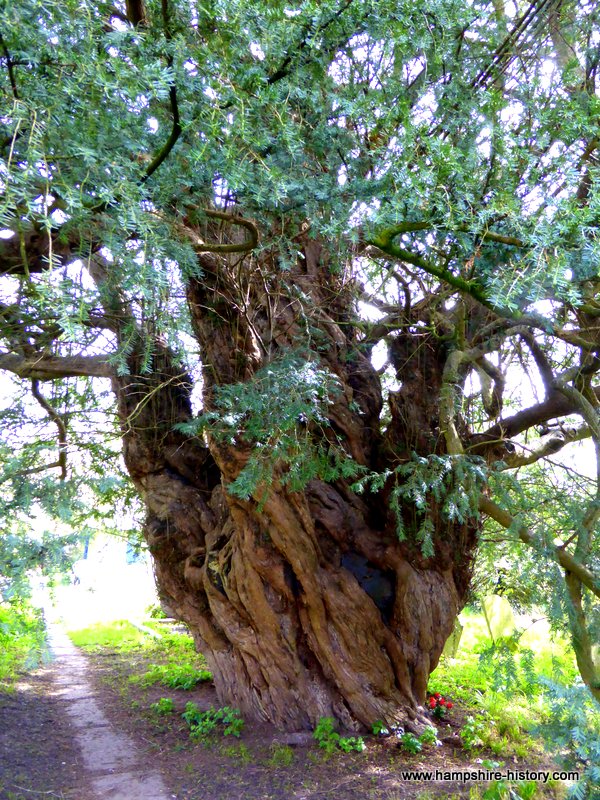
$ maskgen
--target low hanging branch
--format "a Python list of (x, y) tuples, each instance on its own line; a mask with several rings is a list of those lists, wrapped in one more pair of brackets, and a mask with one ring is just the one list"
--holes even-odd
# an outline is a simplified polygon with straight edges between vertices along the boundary
[(46, 412), (58, 429), (58, 457), (57, 462), (53, 465), (59, 467), (61, 471), (61, 480), (65, 480), (67, 476), (67, 455), (66, 451), (67, 445), (67, 428), (63, 417), (52, 407), (41, 393), (39, 386), (39, 380), (33, 379), (31, 382), (31, 391), (33, 396), (40, 405)]
[[(596, 596), (600, 598), (600, 578), (579, 562), (569, 553), (560, 546), (552, 546), (551, 550), (555, 559), (566, 572), (571, 573)], [(503, 509), (488, 497), (482, 495), (479, 500), (479, 507), (480, 511), (493, 519), (506, 529), (515, 529), (515, 520), (510, 513)], [(544, 543), (524, 525), (517, 527), (517, 535), (522, 542), (537, 549), (544, 549)]]

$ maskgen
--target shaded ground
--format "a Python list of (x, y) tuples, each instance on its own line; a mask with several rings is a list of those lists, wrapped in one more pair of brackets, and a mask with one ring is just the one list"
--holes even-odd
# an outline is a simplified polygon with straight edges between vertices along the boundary
[(0, 800), (23, 800), (42, 796), (67, 800), (84, 800), (87, 790), (84, 780), (80, 754), (73, 741), (73, 732), (64, 713), (64, 701), (55, 695), (51, 675), (49, 669), (42, 669), (23, 678), (9, 695), (0, 692)]
[[(329, 757), (316, 746), (309, 733), (297, 737), (279, 733), (268, 725), (246, 725), (239, 740), (215, 732), (200, 742), (190, 741), (187, 725), (181, 716), (187, 701), (193, 701), (203, 710), (219, 704), (211, 684), (202, 684), (190, 691), (176, 690), (158, 686), (144, 687), (130, 683), (129, 676), (143, 673), (149, 663), (142, 654), (124, 656), (106, 653), (89, 656), (97, 688), (106, 712), (116, 725), (126, 730), (138, 741), (144, 742), (153, 766), (162, 772), (166, 784), (179, 800), (312, 800), (327, 798), (343, 800), (431, 800), (435, 797), (469, 797), (470, 784), (426, 783), (402, 781), (401, 770), (441, 770), (480, 768), (482, 759), (494, 757), (489, 754), (468, 754), (461, 746), (457, 733), (461, 719), (460, 711), (454, 709), (451, 724), (438, 725), (439, 736), (445, 740), (442, 747), (428, 746), (418, 755), (408, 754), (399, 747), (396, 740), (365, 736), (367, 747), (363, 753), (337, 753)], [(162, 697), (173, 698), (176, 713), (159, 716), (150, 706)], [(510, 759), (505, 766), (540, 768), (534, 754), (524, 762)]]
[[(445, 741), (442, 747), (428, 746), (418, 755), (406, 754), (393, 740), (367, 737), (367, 749), (362, 753), (337, 753), (328, 757), (306, 733), (298, 739), (280, 734), (269, 725), (246, 725), (239, 740), (215, 732), (199, 743), (190, 740), (187, 726), (180, 714), (188, 701), (195, 701), (202, 710), (218, 704), (211, 684), (202, 684), (189, 692), (157, 686), (145, 687), (129, 682), (129, 676), (142, 674), (157, 655), (145, 656), (142, 650), (125, 655), (105, 650), (87, 657), (89, 665), (86, 676), (98, 703), (114, 729), (129, 734), (135, 745), (138, 768), (161, 775), (171, 798), (186, 800), (345, 800), (430, 800), (436, 797), (469, 797), (470, 784), (402, 781), (402, 769), (454, 769), (477, 768), (485, 754), (474, 755), (464, 752), (456, 735), (461, 712), (454, 708), (452, 724), (438, 728)], [(40, 670), (17, 687), (13, 694), (0, 697), (0, 800), (23, 800), (42, 797), (82, 800), (122, 797), (111, 793), (93, 794), (92, 779), (74, 743), (70, 715), (64, 707), (68, 700), (55, 694), (56, 685), (50, 681), (48, 670)], [(173, 699), (176, 712), (159, 716), (150, 705), (164, 696)], [(511, 759), (505, 766), (540, 768), (534, 756), (525, 762)]]

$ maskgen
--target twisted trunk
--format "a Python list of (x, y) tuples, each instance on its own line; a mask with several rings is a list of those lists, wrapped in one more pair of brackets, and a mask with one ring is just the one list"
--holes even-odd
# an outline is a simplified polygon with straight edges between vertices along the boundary
[[(323, 716), (333, 716), (346, 728), (369, 726), (378, 719), (419, 728), (425, 720), (422, 709), (427, 683), (466, 596), (477, 527), (451, 524), (436, 515), (436, 556), (425, 559), (414, 541), (399, 542), (388, 490), (358, 497), (342, 479), (331, 485), (315, 479), (301, 492), (290, 492), (275, 479), (260, 500), (241, 501), (226, 490), (247, 462), (249, 450), (211, 438), (209, 445), (175, 431), (172, 425), (191, 416), (189, 379), (179, 373), (167, 349), (158, 347), (151, 376), (141, 377), (132, 356), (131, 375), (114, 380), (124, 431), (126, 464), (146, 501), (148, 512), (145, 533), (154, 560), (158, 587), (178, 616), (187, 622), (210, 666), (221, 702), (238, 707), (247, 718), (268, 720), (285, 729), (311, 728)], [(445, 354), (434, 341), (399, 341), (392, 355), (402, 387), (391, 399), (392, 421), (384, 434), (380, 431), (381, 393), (379, 377), (357, 346), (349, 312), (350, 297), (341, 281), (336, 281), (318, 244), (305, 240), (298, 268), (286, 278), (263, 262), (251, 269), (211, 254), (200, 256), (203, 277), (188, 282), (188, 303), (204, 366), (204, 399), (209, 408), (215, 385), (249, 380), (260, 365), (305, 338), (308, 327), (320, 333), (313, 351), (339, 379), (342, 390), (328, 411), (330, 430), (359, 464), (374, 469), (396, 464), (409, 452), (443, 452), (438, 430), (437, 405)], [(415, 510), (405, 509), (406, 526), (417, 525)]]

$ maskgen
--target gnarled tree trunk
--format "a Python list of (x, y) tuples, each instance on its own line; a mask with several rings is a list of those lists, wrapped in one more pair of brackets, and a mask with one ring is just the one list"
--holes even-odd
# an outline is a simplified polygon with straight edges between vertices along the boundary
[[(133, 479), (144, 495), (148, 511), (145, 533), (155, 564), (158, 586), (178, 616), (189, 625), (212, 670), (220, 699), (253, 719), (268, 720), (285, 729), (311, 728), (323, 716), (333, 716), (346, 728), (369, 726), (377, 719), (420, 727), (427, 682), (466, 597), (477, 525), (451, 524), (436, 515), (435, 556), (425, 559), (415, 541), (398, 541), (394, 514), (389, 507), (389, 491), (358, 496), (343, 479), (332, 485), (313, 479), (302, 492), (291, 492), (275, 480), (262, 492), (261, 501), (237, 499), (226, 490), (246, 464), (250, 450), (210, 438), (208, 444), (175, 431), (172, 425), (191, 417), (189, 379), (180, 373), (167, 349), (158, 347), (152, 375), (140, 377), (132, 356), (131, 375), (114, 381), (124, 427), (125, 459)], [(445, 351), (432, 335), (397, 340), (391, 354), (401, 386), (390, 401), (392, 421), (382, 433), (380, 378), (358, 345), (352, 324), (350, 291), (330, 271), (320, 244), (303, 238), (303, 255), (293, 273), (283, 273), (248, 256), (242, 266), (232, 258), (206, 253), (198, 256), (203, 275), (188, 282), (188, 303), (204, 366), (204, 399), (209, 409), (215, 385), (250, 380), (258, 367), (306, 338), (309, 327), (320, 332), (312, 352), (339, 379), (342, 390), (328, 410), (330, 430), (359, 464), (374, 470), (395, 466), (413, 451), (424, 454), (445, 452), (437, 419)], [(415, 510), (405, 509), (406, 527), (417, 524)]]

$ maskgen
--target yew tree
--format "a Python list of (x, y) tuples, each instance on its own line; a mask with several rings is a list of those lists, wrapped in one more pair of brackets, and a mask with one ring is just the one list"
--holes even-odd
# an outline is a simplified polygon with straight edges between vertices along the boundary
[[(598, 475), (571, 467), (532, 502), (518, 488), (528, 469), (583, 438), (591, 439), (600, 465), (600, 293), (599, 260), (600, 35), (596, 3), (565, 0), (432, 0), (380, 3), (373, 0), (114, 0), (18, 0), (0, 6), (0, 183), (0, 367), (16, 400), (5, 400), (3, 506), (6, 514), (52, 489), (59, 500), (90, 469), (98, 486), (112, 467), (106, 396), (110, 387), (126, 469), (146, 508), (143, 536), (152, 554), (160, 596), (187, 623), (212, 670), (219, 698), (251, 717), (289, 729), (309, 728), (325, 715), (350, 728), (397, 721), (419, 731), (427, 683), (469, 592), (479, 535), (487, 517), (530, 554), (564, 610), (583, 680), (598, 700), (600, 685), (592, 648), (598, 632)], [(36, 427), (10, 434), (37, 407)], [(96, 436), (85, 458), (76, 454), (77, 443)]]

